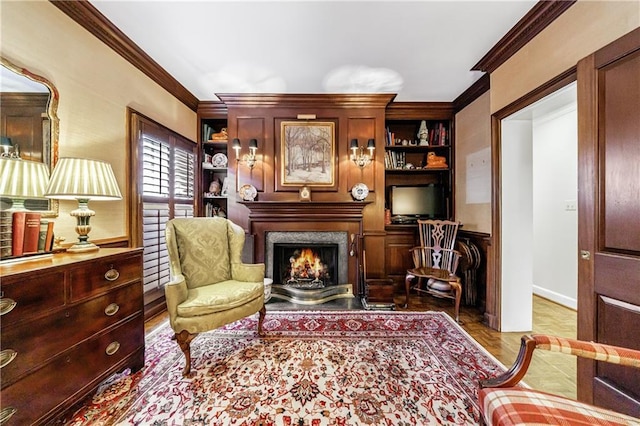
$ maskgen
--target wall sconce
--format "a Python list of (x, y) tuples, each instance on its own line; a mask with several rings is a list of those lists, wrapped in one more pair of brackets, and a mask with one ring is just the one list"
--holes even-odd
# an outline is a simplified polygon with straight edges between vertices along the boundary
[(236, 162), (245, 162), (247, 166), (251, 169), (256, 165), (257, 161), (256, 155), (258, 144), (256, 139), (250, 139), (249, 144), (249, 153), (244, 155), (240, 160), (240, 154), (241, 144), (239, 138), (234, 138), (232, 142), (232, 146), (236, 153)]
[(57, 163), (52, 173), (50, 182), (45, 192), (45, 197), (66, 200), (77, 200), (79, 208), (70, 212), (71, 216), (76, 217), (77, 221), (75, 230), (78, 234), (78, 242), (68, 249), (69, 252), (85, 252), (99, 250), (98, 246), (88, 241), (88, 235), (91, 229), (90, 222), (90, 217), (95, 215), (94, 211), (88, 208), (88, 201), (93, 200), (99, 201), (118, 200), (122, 198), (117, 182), (110, 164), (102, 161), (85, 159), (69, 158), (61, 158)]
[(372, 160), (375, 147), (375, 139), (369, 139), (367, 145), (366, 149), (369, 149), (369, 154), (365, 154), (365, 146), (358, 147), (358, 139), (352, 139), (350, 143), (350, 148), (352, 152), (351, 159), (358, 167), (363, 168), (370, 164)]

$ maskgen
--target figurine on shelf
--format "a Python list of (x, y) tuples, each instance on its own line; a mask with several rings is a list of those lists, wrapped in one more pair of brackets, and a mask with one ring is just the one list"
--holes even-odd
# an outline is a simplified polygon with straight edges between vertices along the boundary
[(428, 131), (427, 127), (426, 122), (425, 120), (422, 120), (420, 125), (419, 130), (417, 135), (419, 139), (419, 145), (422, 146), (427, 146), (429, 145), (428, 140)]
[(217, 133), (213, 133), (210, 140), (215, 141), (226, 141), (228, 138), (227, 128), (222, 128), (220, 132)]
[(426, 168), (445, 168), (449, 166), (447, 166), (446, 157), (442, 156), (437, 156), (435, 152), (428, 152), (427, 157), (427, 163)]
[(211, 193), (215, 196), (220, 196), (222, 187), (221, 183), (219, 179), (215, 179), (210, 183), (209, 188), (209, 193)]

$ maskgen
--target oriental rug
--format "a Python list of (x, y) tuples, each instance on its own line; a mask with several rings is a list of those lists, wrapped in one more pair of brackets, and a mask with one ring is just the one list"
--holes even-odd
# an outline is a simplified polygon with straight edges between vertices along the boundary
[(301, 426), (344, 425), (478, 425), (480, 416), (477, 401), (477, 382), (505, 371), (505, 367), (489, 354), (446, 314), (437, 312), (288, 311), (284, 312), (268, 312), (264, 324), (267, 338), (257, 337), (257, 314), (215, 331), (200, 334), (192, 343), (192, 378), (181, 377), (184, 359), (167, 322), (147, 335), (145, 368), (134, 374), (125, 373), (109, 378), (66, 424), (73, 425), (293, 425)]

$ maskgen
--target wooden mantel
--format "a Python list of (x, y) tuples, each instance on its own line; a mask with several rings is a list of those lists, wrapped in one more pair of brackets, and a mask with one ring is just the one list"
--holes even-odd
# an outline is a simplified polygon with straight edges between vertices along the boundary
[(249, 208), (249, 221), (260, 220), (267, 220), (271, 219), (277, 221), (295, 220), (298, 221), (311, 221), (315, 222), (320, 221), (362, 221), (364, 207), (372, 202), (367, 201), (361, 202), (351, 201), (347, 202), (335, 201), (255, 201), (253, 202), (239, 202)]
[[(363, 231), (363, 209), (373, 202), (343, 201), (263, 201), (245, 202), (241, 203), (249, 209), (249, 219), (248, 232), (254, 236), (254, 254), (256, 262), (265, 262), (265, 255), (266, 233), (275, 231), (286, 232), (340, 231), (347, 233), (351, 240), (359, 244)], [(358, 276), (358, 262), (360, 250), (356, 248), (357, 256), (351, 256), (342, 260), (348, 263), (348, 282), (353, 284), (353, 294), (361, 294), (363, 289)]]

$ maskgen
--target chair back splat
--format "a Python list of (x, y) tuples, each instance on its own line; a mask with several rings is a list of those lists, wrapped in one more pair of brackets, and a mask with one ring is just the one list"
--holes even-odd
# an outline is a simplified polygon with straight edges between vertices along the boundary
[(419, 233), (420, 239), (420, 246), (425, 247), (432, 247), (437, 250), (440, 249), (446, 249), (451, 250), (455, 249), (455, 245), (458, 229), (461, 223), (457, 222), (444, 220), (418, 220)]

